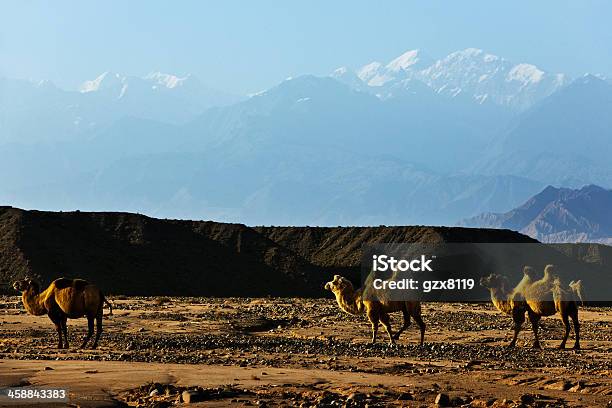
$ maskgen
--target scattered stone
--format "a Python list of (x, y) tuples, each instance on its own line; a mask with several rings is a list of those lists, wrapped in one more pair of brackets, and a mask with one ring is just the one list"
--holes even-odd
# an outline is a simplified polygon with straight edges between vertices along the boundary
[(44, 370), (46, 371), (55, 370), (51, 367), (48, 366), (44, 367)]
[(183, 402), (188, 404), (191, 403), (200, 402), (204, 400), (204, 395), (197, 391), (184, 391), (181, 395), (182, 399)]
[(578, 392), (585, 388), (585, 383), (582, 381), (578, 381), (575, 385), (570, 388), (569, 389), (570, 392)]
[(460, 397), (456, 396), (450, 399), (450, 406), (456, 407), (457, 406), (461, 406), (465, 404), (465, 401)]
[(360, 401), (364, 400), (366, 396), (362, 393), (358, 392), (353, 392), (355, 393), (351, 393), (347, 398), (347, 401)]
[(407, 392), (402, 392), (397, 398), (397, 400), (402, 400), (400, 401), (407, 400), (413, 400), (414, 398), (414, 397), (411, 393)]
[(442, 407), (446, 407), (450, 406), (450, 399), (448, 395), (444, 393), (439, 393), (436, 397), (434, 403), (438, 406)]

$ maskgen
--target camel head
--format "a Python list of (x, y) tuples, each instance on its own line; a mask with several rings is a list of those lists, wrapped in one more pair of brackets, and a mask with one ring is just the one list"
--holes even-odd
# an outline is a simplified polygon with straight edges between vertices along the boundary
[(549, 278), (553, 276), (556, 276), (556, 269), (554, 265), (552, 264), (547, 264), (544, 270), (544, 276), (545, 278)]
[(18, 280), (13, 283), (13, 288), (18, 291), (23, 292), (24, 292), (32, 288), (37, 292), (39, 287), (37, 282), (29, 277), (25, 277), (24, 279)]
[(536, 280), (539, 278), (537, 278), (535, 269), (530, 266), (524, 266), (523, 271), (524, 276), (525, 276), (532, 280)]
[(327, 290), (329, 290), (334, 293), (342, 293), (349, 289), (353, 291), (353, 285), (348, 279), (343, 277), (339, 275), (334, 275), (334, 279), (326, 283), (324, 287)]
[(485, 277), (481, 277), (480, 281), (480, 285), (488, 289), (500, 289), (506, 287), (507, 283), (507, 278), (503, 276), (498, 274), (493, 273)]

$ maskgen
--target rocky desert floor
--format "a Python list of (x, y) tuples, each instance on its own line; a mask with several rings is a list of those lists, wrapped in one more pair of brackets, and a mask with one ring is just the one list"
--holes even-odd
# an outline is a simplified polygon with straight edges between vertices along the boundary
[[(376, 345), (369, 344), (370, 328), (364, 316), (351, 316), (341, 313), (332, 299), (236, 298), (222, 299), (200, 298), (141, 298), (113, 297), (114, 315), (103, 320), (105, 330), (98, 350), (77, 350), (86, 329), (86, 319), (69, 320), (71, 348), (58, 351), (55, 330), (48, 318), (26, 315), (18, 296), (0, 298), (0, 387), (19, 386), (68, 388), (71, 402), (55, 406), (139, 406), (156, 407), (179, 406), (397, 406), (418, 407), (443, 406), (506, 407), (611, 407), (612, 399), (612, 308), (583, 308), (581, 312), (582, 328), (582, 351), (556, 349), (563, 331), (559, 317), (544, 318), (542, 328), (543, 350), (531, 349), (532, 332), (526, 323), (516, 349), (505, 348), (511, 337), (511, 319), (486, 304), (424, 304), (423, 317), (428, 326), (425, 346), (417, 345), (418, 331), (414, 324), (405, 332), (396, 346), (389, 346), (383, 330)], [(400, 323), (400, 314), (392, 320), (396, 329)]]

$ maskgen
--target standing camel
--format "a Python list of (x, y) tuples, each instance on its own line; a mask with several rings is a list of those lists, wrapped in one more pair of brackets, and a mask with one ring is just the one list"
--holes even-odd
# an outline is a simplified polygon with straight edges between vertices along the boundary
[(555, 269), (554, 265), (546, 265), (544, 272), (544, 276), (540, 279), (536, 281), (532, 271), (525, 271), (525, 275), (532, 273), (528, 278), (531, 283), (520, 289), (528, 306), (528, 314), (531, 322), (535, 338), (533, 348), (541, 348), (539, 341), (538, 328), (541, 317), (554, 315), (559, 313), (561, 317), (565, 330), (563, 338), (559, 348), (564, 349), (570, 330), (569, 318), (571, 318), (574, 326), (575, 338), (574, 349), (580, 349), (580, 326), (578, 318), (578, 299), (582, 299), (582, 285), (580, 280), (575, 282), (570, 282), (568, 289), (563, 288), (559, 277), (555, 273)]
[(22, 301), (27, 312), (36, 316), (47, 314), (55, 325), (59, 338), (58, 349), (68, 348), (67, 318), (80, 318), (84, 316), (88, 318), (88, 331), (80, 348), (84, 348), (93, 335), (95, 319), (96, 323), (96, 335), (92, 348), (96, 348), (102, 332), (102, 325), (103, 307), (105, 303), (109, 306), (112, 315), (112, 308), (98, 287), (82, 279), (59, 278), (52, 282), (47, 289), (41, 292), (39, 284), (32, 279), (26, 277), (13, 283), (14, 289), (22, 292)]
[[(404, 330), (408, 328), (411, 315), (420, 329), (420, 345), (424, 343), (425, 325), (421, 316), (421, 306), (419, 301), (395, 301), (385, 300), (372, 294), (370, 296), (364, 297), (362, 288), (355, 290), (351, 282), (347, 279), (339, 275), (335, 275), (333, 280), (325, 284), (325, 289), (331, 291), (335, 296), (337, 303), (341, 310), (349, 314), (355, 315), (366, 314), (372, 326), (372, 343), (376, 342), (379, 321), (383, 325), (389, 337), (390, 344), (394, 344)], [(402, 311), (404, 322), (402, 328), (393, 336), (390, 322), (389, 313)]]
[(513, 337), (508, 347), (514, 347), (516, 343), (518, 335), (525, 320), (525, 314), (527, 310), (527, 304), (521, 296), (516, 293), (514, 289), (510, 287), (508, 279), (504, 276), (496, 274), (490, 274), (489, 276), (480, 278), (480, 284), (485, 288), (489, 289), (493, 305), (500, 311), (512, 317), (514, 325), (513, 329), (514, 331)]
[(580, 349), (579, 336), (578, 307), (576, 298), (582, 299), (582, 285), (580, 281), (570, 283), (568, 289), (563, 288), (559, 278), (554, 273), (554, 265), (548, 265), (545, 270), (543, 279), (536, 280), (534, 269), (526, 266), (523, 270), (524, 275), (522, 280), (515, 288), (511, 288), (506, 277), (494, 274), (481, 278), (480, 284), (489, 289), (492, 301), (497, 309), (512, 316), (514, 323), (514, 335), (509, 347), (514, 346), (527, 312), (531, 323), (534, 334), (533, 348), (541, 348), (538, 331), (540, 317), (553, 315), (557, 313), (561, 315), (565, 330), (564, 337), (559, 348), (564, 349), (570, 331), (569, 318), (573, 320), (576, 337), (574, 348)]

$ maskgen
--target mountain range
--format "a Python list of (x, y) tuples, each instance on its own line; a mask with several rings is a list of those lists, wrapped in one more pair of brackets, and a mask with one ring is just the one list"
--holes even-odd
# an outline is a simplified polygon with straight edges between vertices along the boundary
[(78, 90), (62, 90), (49, 81), (12, 80), (0, 77), (0, 143), (35, 143), (49, 141), (53, 142), (71, 140), (90, 134), (124, 117), (136, 117), (174, 124), (183, 123), (194, 118), (210, 107), (227, 105), (240, 101), (240, 97), (206, 87), (199, 80), (192, 76), (181, 77), (157, 72), (151, 73), (141, 78), (108, 72), (104, 72), (93, 80), (85, 81)]
[(612, 245), (612, 190), (604, 189), (594, 185), (589, 185), (579, 189), (557, 188), (549, 186), (517, 208), (503, 214), (487, 213), (461, 221), (459, 225), (473, 227), (511, 229), (530, 236), (542, 242), (553, 243), (593, 242)]
[(410, 50), (386, 64), (374, 61), (353, 71), (345, 67), (337, 69), (332, 76), (352, 86), (357, 86), (361, 89), (370, 91), (385, 98), (393, 97), (419, 86), (417, 83), (425, 84), (438, 94), (454, 97), (460, 96), (472, 99), (481, 104), (492, 103), (508, 107), (514, 110), (523, 110), (532, 106), (537, 102), (561, 88), (570, 81), (566, 75), (549, 73), (532, 64), (511, 62), (503, 58), (475, 48), (470, 48), (455, 52), (439, 60), (435, 60), (420, 50)]
[(388, 63), (372, 63), (356, 70), (340, 68), (326, 78), (307, 75), (291, 78), (245, 99), (211, 90), (194, 78), (155, 73), (141, 78), (105, 73), (74, 91), (61, 90), (51, 84), (4, 79), (0, 81), (0, 202), (26, 208), (140, 211), (157, 217), (209, 219), (257, 224), (315, 225), (447, 224), (485, 212), (504, 212), (515, 208), (549, 184), (571, 187), (592, 183), (612, 187), (612, 164), (605, 159), (609, 152), (611, 84), (591, 75), (572, 80), (561, 74), (550, 74), (530, 64), (516, 64), (477, 49), (466, 49), (435, 61), (420, 51), (410, 51)]

